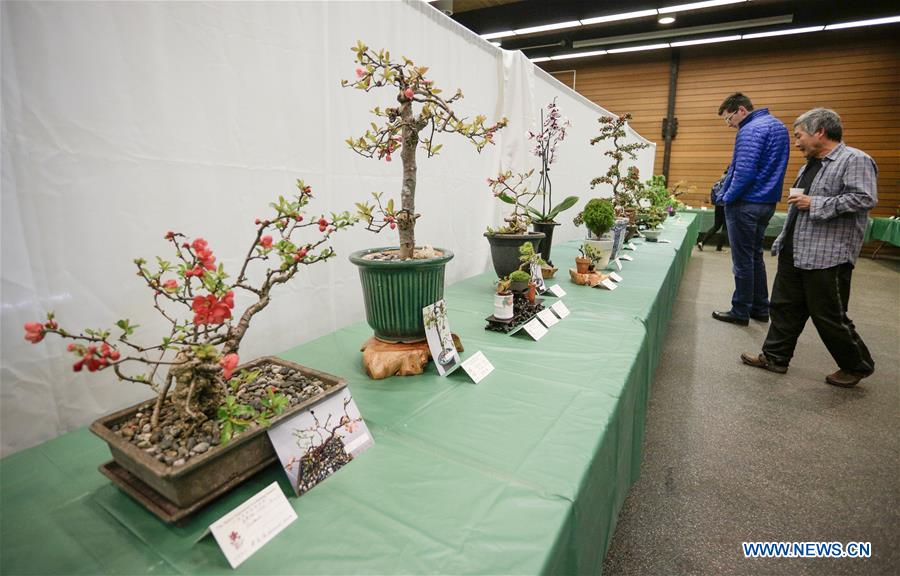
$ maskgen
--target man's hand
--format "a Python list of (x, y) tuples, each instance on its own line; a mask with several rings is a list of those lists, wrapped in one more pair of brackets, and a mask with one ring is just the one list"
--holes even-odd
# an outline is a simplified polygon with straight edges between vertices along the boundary
[(806, 195), (796, 195), (794, 196), (790, 196), (787, 201), (788, 205), (793, 205), (799, 210), (805, 211), (809, 210), (811, 202), (811, 198)]

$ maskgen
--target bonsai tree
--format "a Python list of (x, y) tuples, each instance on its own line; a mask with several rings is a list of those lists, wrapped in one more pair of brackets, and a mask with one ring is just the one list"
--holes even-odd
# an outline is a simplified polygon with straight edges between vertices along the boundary
[(357, 204), (359, 214), (367, 223), (367, 229), (378, 232), (388, 225), (392, 229), (399, 229), (400, 259), (413, 258), (415, 253), (415, 224), (420, 215), (415, 212), (415, 199), (417, 180), (417, 151), (421, 146), (429, 158), (439, 153), (442, 145), (435, 142), (435, 137), (442, 133), (456, 133), (470, 141), (479, 153), (487, 144), (492, 144), (495, 133), (507, 125), (506, 118), (486, 126), (486, 117), (480, 114), (469, 122), (457, 116), (452, 105), (464, 96), (459, 88), (451, 97), (442, 97), (442, 91), (426, 76), (428, 69), (404, 57), (395, 62), (387, 50), (373, 51), (359, 40), (353, 49), (356, 65), (356, 81), (342, 80), (342, 86), (355, 88), (367, 92), (376, 88), (391, 88), (396, 91), (397, 106), (375, 107), (371, 113), (379, 119), (360, 137), (345, 140), (351, 149), (363, 156), (391, 162), (394, 153), (399, 150), (403, 169), (400, 209), (396, 209), (393, 199), (383, 205), (378, 194), (375, 198), (376, 204)]
[(535, 252), (532, 242), (524, 242), (519, 249), (520, 256), (519, 260), (522, 262), (522, 266), (526, 266), (530, 269), (531, 265), (545, 266), (547, 264), (542, 258), (540, 253)]
[(496, 287), (496, 294), (501, 296), (510, 294), (510, 287), (511, 281), (509, 277), (506, 278), (498, 279)]
[(541, 160), (540, 180), (537, 189), (541, 199), (541, 207), (540, 211), (530, 206), (526, 207), (535, 222), (554, 222), (557, 215), (573, 206), (579, 199), (575, 196), (569, 196), (557, 205), (553, 206), (552, 187), (550, 176), (550, 166), (557, 159), (557, 147), (565, 138), (567, 129), (570, 125), (569, 120), (562, 116), (554, 98), (541, 112), (541, 131), (536, 134), (529, 131), (528, 138), (536, 143), (531, 152)]
[(590, 200), (585, 206), (583, 213), (583, 220), (585, 225), (592, 234), (598, 238), (607, 233), (615, 223), (615, 211), (610, 200), (596, 198)]
[(494, 196), (503, 202), (513, 205), (513, 212), (503, 220), (508, 224), (495, 230), (490, 226), (487, 230), (488, 234), (527, 234), (531, 219), (528, 213), (528, 204), (539, 192), (529, 190), (524, 182), (531, 177), (534, 170), (513, 175), (512, 171), (501, 172), (496, 178), (488, 178), (487, 183), (491, 188)]
[(656, 229), (663, 221), (666, 215), (666, 209), (662, 206), (654, 206), (653, 205), (638, 212), (637, 217), (638, 223), (642, 224), (649, 229)]
[(598, 184), (608, 184), (612, 186), (614, 208), (622, 214), (626, 208), (636, 207), (641, 195), (641, 185), (638, 168), (631, 165), (623, 175), (622, 168), (623, 163), (626, 159), (637, 160), (636, 151), (649, 147), (649, 143), (625, 143), (627, 122), (633, 117), (628, 113), (617, 117), (602, 117), (598, 119), (600, 126), (599, 135), (589, 141), (591, 145), (610, 140), (613, 147), (602, 154), (611, 158), (612, 163), (605, 175), (595, 178), (590, 183), (593, 190)]
[(666, 181), (665, 176), (659, 175), (655, 175), (645, 182), (644, 191), (645, 197), (650, 200), (651, 205), (663, 208), (668, 214), (684, 207), (684, 204), (677, 197), (684, 193), (682, 189), (685, 184), (683, 181), (676, 183), (671, 192), (666, 186)]
[[(271, 391), (262, 399), (263, 409), (237, 403), (230, 389), (255, 378), (251, 373), (232, 377), (239, 360), (239, 347), (253, 318), (269, 305), (274, 287), (288, 282), (304, 267), (332, 258), (336, 253), (327, 245), (333, 233), (353, 225), (359, 220), (347, 212), (308, 218), (306, 208), (312, 197), (312, 189), (299, 179), (295, 196), (271, 203), (274, 213), (267, 218), (254, 219), (256, 228), (237, 276), (228, 276), (206, 239), (169, 231), (164, 236), (174, 253), (173, 261), (157, 257), (152, 264), (140, 257), (134, 260), (138, 275), (152, 292), (153, 306), (170, 325), (168, 333), (154, 343), (139, 343), (135, 337), (138, 327), (128, 319), (117, 320), (115, 329), (87, 329), (76, 331), (62, 328), (51, 311), (44, 322), (25, 323), (25, 338), (35, 344), (52, 334), (71, 341), (67, 349), (75, 358), (73, 370), (95, 372), (111, 369), (120, 380), (148, 386), (157, 393), (150, 426), (156, 429), (164, 405), (169, 402), (190, 428), (211, 419), (220, 422), (223, 442), (255, 421), (262, 423), (286, 404), (285, 398)], [(245, 293), (253, 300), (239, 315), (235, 311), (235, 290)], [(251, 279), (250, 267), (262, 268), (262, 273)], [(311, 232), (309, 239), (299, 240), (300, 232)]]

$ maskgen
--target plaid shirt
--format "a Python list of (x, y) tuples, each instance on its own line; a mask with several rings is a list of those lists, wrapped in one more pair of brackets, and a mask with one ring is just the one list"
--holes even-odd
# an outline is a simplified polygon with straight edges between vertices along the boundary
[[(839, 143), (822, 161), (822, 167), (811, 184), (809, 192), (811, 203), (808, 211), (799, 211), (791, 204), (786, 222), (796, 217), (793, 238), (793, 260), (796, 267), (802, 269), (823, 269), (846, 263), (855, 263), (861, 248), (868, 220), (868, 212), (877, 204), (877, 166), (873, 159), (862, 151)], [(772, 253), (777, 254), (782, 248), (784, 229), (772, 245)], [(805, 166), (800, 169), (797, 181), (802, 177)]]

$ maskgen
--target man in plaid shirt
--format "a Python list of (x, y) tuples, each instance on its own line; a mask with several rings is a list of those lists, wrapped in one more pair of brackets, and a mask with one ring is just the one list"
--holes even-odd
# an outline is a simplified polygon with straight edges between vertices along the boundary
[(841, 118), (832, 110), (817, 108), (798, 116), (793, 128), (795, 146), (807, 157), (807, 164), (801, 169), (788, 200), (790, 206), (784, 228), (773, 244), (772, 252), (778, 255), (778, 266), (770, 303), (771, 324), (760, 355), (741, 354), (744, 364), (785, 374), (807, 319), (811, 318), (823, 342), (840, 368), (824, 379), (834, 386), (851, 387), (874, 372), (874, 361), (847, 314), (852, 271), (863, 242), (869, 212), (877, 203), (877, 167), (870, 155), (843, 144)]

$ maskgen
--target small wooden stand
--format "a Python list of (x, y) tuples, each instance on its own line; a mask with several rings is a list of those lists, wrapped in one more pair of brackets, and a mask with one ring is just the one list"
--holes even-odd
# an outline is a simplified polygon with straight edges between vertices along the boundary
[(596, 286), (608, 277), (608, 275), (601, 274), (597, 272), (583, 274), (579, 274), (575, 268), (570, 268), (569, 271), (571, 280), (578, 285), (586, 285), (592, 287)]
[[(423, 341), (415, 343), (390, 343), (379, 340), (373, 336), (368, 339), (361, 347), (363, 354), (363, 366), (369, 377), (376, 380), (395, 376), (404, 376), (421, 374), (431, 357), (427, 341)], [(458, 335), (452, 334), (455, 349), (460, 352), (464, 350)]]

